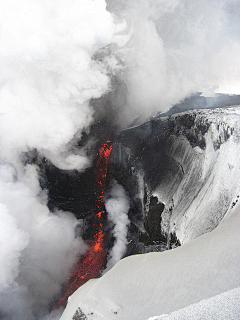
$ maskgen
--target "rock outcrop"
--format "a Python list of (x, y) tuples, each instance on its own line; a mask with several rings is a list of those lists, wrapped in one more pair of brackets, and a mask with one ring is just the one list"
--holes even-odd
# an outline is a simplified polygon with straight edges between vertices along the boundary
[(194, 110), (189, 111), (167, 117), (156, 117), (139, 126), (120, 132), (111, 154), (109, 171), (110, 177), (115, 179), (125, 187), (130, 199), (130, 207), (129, 216), (131, 223), (128, 235), (129, 244), (126, 255), (151, 251), (160, 251), (188, 241), (214, 229), (228, 214), (230, 208), (238, 201), (240, 174), (239, 164), (240, 144), (240, 108), (236, 106), (227, 108)]

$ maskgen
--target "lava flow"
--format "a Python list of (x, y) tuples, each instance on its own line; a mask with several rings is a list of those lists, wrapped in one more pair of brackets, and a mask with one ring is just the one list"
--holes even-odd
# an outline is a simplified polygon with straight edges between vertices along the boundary
[(89, 280), (98, 276), (105, 262), (106, 258), (106, 253), (103, 247), (104, 234), (103, 227), (103, 223), (105, 212), (105, 206), (103, 200), (105, 189), (108, 166), (108, 162), (112, 148), (112, 141), (106, 141), (99, 149), (98, 155), (96, 181), (96, 186), (95, 190), (96, 202), (95, 210), (96, 210), (94, 225), (94, 232), (93, 243), (89, 251), (79, 259), (79, 260), (70, 279), (67, 287), (62, 298), (55, 304), (55, 308), (66, 305), (67, 299), (74, 292), (81, 286)]

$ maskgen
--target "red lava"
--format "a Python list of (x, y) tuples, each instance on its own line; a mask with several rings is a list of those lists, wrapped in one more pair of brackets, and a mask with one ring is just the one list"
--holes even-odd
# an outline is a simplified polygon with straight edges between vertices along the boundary
[(112, 148), (112, 143), (109, 139), (99, 148), (98, 155), (98, 159), (96, 169), (97, 170), (96, 177), (96, 185), (94, 194), (96, 198), (94, 230), (93, 244), (87, 253), (81, 256), (70, 278), (67, 286), (65, 290), (62, 298), (55, 304), (55, 308), (66, 305), (67, 300), (69, 296), (73, 294), (76, 290), (90, 279), (98, 277), (100, 272), (102, 269), (106, 259), (106, 253), (103, 246), (104, 234), (103, 227), (103, 223), (105, 212), (105, 206), (103, 200), (105, 189), (108, 166), (109, 159)]

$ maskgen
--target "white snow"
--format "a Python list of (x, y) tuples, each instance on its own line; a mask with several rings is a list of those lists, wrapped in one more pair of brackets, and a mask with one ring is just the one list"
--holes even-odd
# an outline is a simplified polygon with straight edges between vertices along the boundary
[(188, 319), (201, 320), (235, 320), (240, 319), (240, 303), (239, 305), (240, 297), (240, 287), (236, 288), (228, 291), (215, 296), (208, 299), (205, 299), (200, 302), (174, 312), (168, 315), (163, 315), (149, 318), (148, 320), (184, 320)]
[[(229, 216), (229, 210), (239, 194), (240, 190), (240, 168), (239, 164), (240, 144), (240, 107), (234, 107), (202, 110), (185, 112), (189, 115), (197, 113), (195, 123), (205, 122), (209, 121), (211, 125), (204, 137), (206, 142), (206, 148), (204, 149), (197, 147), (192, 148), (187, 138), (183, 136), (174, 141), (169, 152), (173, 159), (181, 165), (184, 171), (183, 175), (179, 167), (179, 173), (169, 177), (164, 183), (159, 184), (153, 193), (159, 200), (165, 204), (165, 210), (162, 216), (163, 217), (162, 226), (167, 232), (169, 228), (171, 232), (176, 231), (177, 237), (182, 244), (187, 242), (197, 237), (206, 232), (213, 230), (219, 223), (225, 215)], [(214, 144), (221, 139), (223, 142), (218, 149), (214, 148)], [(224, 135), (229, 132), (229, 138), (225, 142)], [(231, 128), (234, 128), (231, 136), (230, 132)], [(172, 207), (171, 215), (168, 209)], [(182, 154), (184, 149), (184, 157)]]
[(67, 307), (60, 320), (70, 320), (78, 306), (86, 315), (88, 320), (111, 320), (115, 319), (128, 320), (145, 320), (152, 316), (167, 314), (235, 288), (240, 285), (240, 235), (239, 231), (240, 217), (239, 204), (230, 218), (211, 232), (207, 233), (176, 249), (159, 253), (153, 253), (131, 256), (120, 261), (108, 272), (102, 278), (90, 281), (76, 291), (70, 298)]

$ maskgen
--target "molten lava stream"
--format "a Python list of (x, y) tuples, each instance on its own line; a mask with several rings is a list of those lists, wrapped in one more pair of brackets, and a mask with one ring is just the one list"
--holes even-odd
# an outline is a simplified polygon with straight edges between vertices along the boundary
[(93, 243), (89, 251), (79, 259), (79, 260), (70, 279), (66, 289), (62, 298), (55, 304), (55, 308), (58, 308), (60, 306), (65, 306), (68, 298), (71, 295), (81, 286), (89, 280), (98, 276), (105, 262), (106, 257), (106, 253), (103, 247), (104, 234), (103, 227), (103, 219), (105, 212), (105, 208), (104, 204), (103, 199), (105, 188), (108, 166), (108, 162), (112, 148), (112, 141), (107, 141), (99, 148), (97, 166), (95, 195), (96, 197), (96, 206), (95, 208), (96, 214), (94, 226), (94, 236)]

